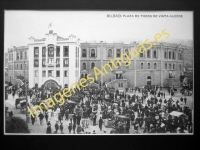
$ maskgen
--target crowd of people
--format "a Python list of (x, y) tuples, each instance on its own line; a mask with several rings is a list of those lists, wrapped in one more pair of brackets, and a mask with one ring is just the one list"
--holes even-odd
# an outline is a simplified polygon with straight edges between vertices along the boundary
[[(79, 91), (73, 95), (71, 99), (66, 99), (66, 103), (62, 106), (56, 105), (51, 109), (46, 110), (45, 108), (43, 112), (38, 111), (39, 115), (35, 114), (36, 118), (31, 116), (32, 125), (34, 125), (35, 121), (39, 120), (41, 125), (44, 125), (43, 120), (45, 119), (47, 127), (46, 129), (46, 133), (63, 133), (63, 122), (67, 121), (68, 125), (67, 128), (70, 134), (96, 134), (95, 130), (88, 132), (84, 131), (91, 126), (99, 125), (99, 130), (102, 131), (102, 126), (112, 128), (109, 134), (121, 134), (166, 133), (192, 133), (192, 111), (186, 106), (187, 100), (186, 96), (182, 95), (181, 99), (174, 98), (176, 92), (179, 92), (173, 87), (169, 88), (167, 93), (159, 86), (145, 86), (141, 88), (136, 87), (133, 93), (133, 89), (129, 89), (121, 93), (117, 90), (113, 91), (105, 87), (103, 90), (99, 88), (89, 88)], [(54, 93), (56, 93), (58, 89), (54, 91), (50, 91), (42, 89), (32, 89), (27, 92), (32, 100), (39, 98), (41, 99), (45, 96), (53, 97)], [(182, 113), (183, 115), (176, 117), (169, 114), (174, 111)], [(55, 124), (52, 128), (51, 121), (54, 118)], [(166, 94), (171, 96), (167, 99)], [(15, 94), (15, 89), (11, 91)]]

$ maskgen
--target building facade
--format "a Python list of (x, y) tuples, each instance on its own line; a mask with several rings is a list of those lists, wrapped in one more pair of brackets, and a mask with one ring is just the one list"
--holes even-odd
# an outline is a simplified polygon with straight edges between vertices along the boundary
[[(188, 47), (179, 44), (163, 43), (153, 45), (151, 49), (147, 50), (142, 54), (141, 52), (136, 58), (132, 58), (128, 51), (129, 50), (134, 51), (133, 49), (137, 47), (138, 43), (134, 42), (128, 44), (122, 43), (107, 43), (103, 42), (95, 43), (80, 43), (80, 40), (73, 35), (71, 35), (67, 38), (60, 37), (50, 29), (46, 35), (46, 37), (42, 39), (36, 39), (31, 36), (29, 46), (15, 47), (8, 50), (8, 74), (7, 81), (11, 80), (15, 84), (16, 80), (19, 76), (23, 76), (25, 71), (25, 77), (29, 82), (29, 88), (43, 86), (49, 89), (53, 87), (63, 88), (69, 86), (74, 83), (79, 81), (80, 78), (85, 77), (90, 74), (94, 77), (94, 71), (93, 69), (95, 66), (100, 69), (107, 63), (111, 64), (112, 70), (108, 70), (108, 74), (103, 76), (99, 75), (97, 82), (100, 85), (105, 85), (109, 87), (113, 87), (118, 89), (122, 89), (136, 87), (140, 87), (146, 85), (160, 85), (164, 87), (169, 86), (180, 86), (180, 77), (183, 73), (183, 53)], [(126, 67), (126, 63), (116, 64), (119, 68), (115, 69), (110, 62), (111, 59), (120, 59), (120, 54), (127, 53), (130, 60), (130, 65)]]
[(30, 39), (30, 44), (28, 44), (28, 49), (29, 49), (28, 53), (29, 57), (29, 87), (39, 87), (43, 86), (48, 89), (55, 88), (62, 88), (67, 87), (73, 83), (78, 82), (80, 74), (79, 63), (80, 65), (80, 54), (79, 56), (80, 50), (80, 46), (79, 39), (77, 39), (74, 35), (70, 35), (69, 38), (64, 38), (59, 36), (55, 33), (53, 33), (53, 30), (49, 30), (49, 34), (46, 34), (46, 38), (40, 39), (36, 39), (32, 37)]
[[(124, 89), (127, 87), (139, 87), (150, 84), (150, 85), (154, 85), (171, 86), (171, 85), (178, 86), (180, 85), (180, 76), (183, 72), (183, 52), (186, 47), (178, 44), (160, 43), (162, 44), (155, 45), (150, 49), (146, 51), (142, 54), (141, 52), (137, 58), (131, 58), (130, 54), (131, 63), (129, 66), (125, 66), (125, 64), (121, 65), (117, 69), (109, 70), (108, 74), (103, 76), (99, 75), (100, 77), (98, 81), (101, 85), (105, 85), (109, 87), (113, 87), (119, 89)], [(121, 54), (126, 53), (130, 50), (134, 53), (133, 48), (139, 44), (135, 42), (129, 44), (117, 43), (107, 43), (101, 42), (99, 43), (81, 43), (81, 77), (86, 77), (88, 73), (94, 76), (94, 72), (93, 70), (94, 66), (100, 69), (105, 63), (110, 63), (110, 59), (113, 59), (114, 57), (119, 58)]]
[[(29, 80), (29, 74), (28, 70), (29, 68), (28, 63), (29, 65), (28, 56), (28, 46), (15, 47), (15, 46), (12, 48), (8, 49), (8, 77), (7, 81), (12, 82), (10, 83), (20, 85), (23, 83), (20, 80), (19, 81), (20, 77), (24, 77)], [(25, 77), (24, 75), (25, 72)]]

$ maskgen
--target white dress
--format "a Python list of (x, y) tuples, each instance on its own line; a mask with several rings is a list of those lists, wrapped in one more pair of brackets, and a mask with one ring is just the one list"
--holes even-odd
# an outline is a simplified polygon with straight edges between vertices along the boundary
[(51, 117), (52, 109), (48, 109), (48, 112), (49, 120), (51, 120)]
[(57, 121), (58, 120), (57, 111), (54, 111), (54, 120)]

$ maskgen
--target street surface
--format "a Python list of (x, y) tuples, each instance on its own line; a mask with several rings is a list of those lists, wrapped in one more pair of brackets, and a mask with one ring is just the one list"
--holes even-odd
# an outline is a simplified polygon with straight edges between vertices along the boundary
[[(21, 112), (19, 106), (17, 110), (15, 107), (15, 99), (19, 97), (16, 94), (13, 100), (13, 96), (9, 94), (8, 96), (8, 100), (5, 101), (5, 106), (10, 108), (7, 110), (9, 111), (13, 111), (13, 116), (17, 116), (23, 118), (25, 121), (26, 116), (24, 115), (26, 114)], [(40, 125), (40, 122), (38, 116), (36, 121), (34, 125), (32, 125), (31, 120), (29, 121), (28, 126), (31, 132), (30, 134), (46, 134), (46, 130), (47, 126), (45, 118), (43, 120), (43, 125)], [(95, 133), (98, 134), (110, 134), (110, 131), (113, 129), (111, 128), (106, 128), (103, 124), (102, 131), (100, 131), (98, 124), (95, 126), (94, 126), (91, 124), (90, 123), (89, 127), (84, 129), (84, 132), (88, 132), (93, 133), (93, 130), (95, 130)], [(175, 101), (179, 100), (179, 103), (182, 108), (183, 106), (184, 108), (185, 104), (184, 102), (181, 103), (180, 99), (181, 95), (183, 97), (179, 90), (181, 89), (178, 89), (176, 93), (175, 91), (175, 97), (173, 97), (174, 102)], [(191, 96), (186, 96), (187, 100), (186, 106), (187, 105), (192, 111), (193, 109), (193, 95)], [(70, 120), (63, 120), (63, 130), (64, 134), (69, 134), (68, 127)], [(51, 122), (51, 126), (52, 134), (55, 130), (55, 128), (54, 126), (56, 121), (58, 121), (58, 117), (49, 117), (49, 121)], [(103, 115), (100, 114), (100, 104), (98, 104), (98, 110), (96, 122), (98, 123), (99, 118)], [(134, 132), (134, 128), (132, 124), (130, 127), (129, 134), (131, 134)], [(166, 89), (163, 89), (162, 92), (164, 91), (166, 94), (166, 99), (169, 99), (170, 95), (168, 94)], [(143, 129), (138, 128), (140, 129), (138, 131), (141, 133), (143, 133)], [(136, 92), (127, 92), (127, 94), (133, 94)], [(28, 101), (30, 101), (30, 97), (28, 95)], [(146, 100), (145, 99), (143, 103), (146, 104)], [(58, 134), (60, 134), (60, 130), (58, 130)], [(137, 114), (134, 115), (137, 117)], [(65, 116), (62, 118), (65, 119)], [(73, 135), (73, 131), (72, 129), (72, 133)], [(163, 102), (162, 104), (164, 104)], [(60, 123), (59, 124), (60, 126)]]

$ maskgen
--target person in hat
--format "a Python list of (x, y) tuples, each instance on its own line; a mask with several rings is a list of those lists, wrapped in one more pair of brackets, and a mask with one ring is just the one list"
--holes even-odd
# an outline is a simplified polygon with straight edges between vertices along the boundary
[(33, 113), (33, 117), (31, 114), (31, 117), (32, 125), (34, 125), (35, 119), (36, 117)]
[(56, 121), (55, 126), (55, 130), (56, 130), (55, 132), (56, 134), (59, 128), (58, 122)]
[(77, 125), (77, 134), (81, 134), (80, 133), (82, 130), (81, 126), (79, 125)]
[(40, 114), (38, 116), (40, 120), (40, 125), (43, 125), (43, 120), (44, 116), (40, 111)]
[(61, 131), (62, 134), (63, 132), (63, 124), (62, 121), (59, 127)]
[(75, 134), (76, 124), (73, 124), (73, 134)]
[(93, 119), (93, 126), (97, 125), (96, 124), (96, 119), (97, 117), (95, 113), (94, 112)]
[(72, 126), (72, 124), (70, 122), (68, 128), (70, 134), (71, 134)]
[(46, 132), (47, 134), (51, 134), (51, 125), (48, 125)]
[(99, 125), (100, 131), (102, 130), (102, 126), (103, 122), (102, 118), (100, 117), (99, 121)]
[(93, 130), (93, 134), (96, 134), (95, 131), (96, 130)]
[(186, 105), (187, 100), (186, 96), (184, 99), (185, 105)]
[(48, 116), (49, 118), (48, 113), (49, 112), (46, 112), (45, 115), (46, 122), (48, 122)]
[(48, 121), (47, 126), (52, 124), (50, 122), (50, 121)]

